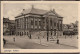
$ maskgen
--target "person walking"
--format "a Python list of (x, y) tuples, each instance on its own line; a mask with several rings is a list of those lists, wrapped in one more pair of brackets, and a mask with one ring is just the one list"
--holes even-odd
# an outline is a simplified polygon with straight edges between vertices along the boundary
[(14, 43), (15, 41), (15, 36), (13, 39)]
[(6, 42), (6, 41), (3, 37), (3, 42), (5, 46)]

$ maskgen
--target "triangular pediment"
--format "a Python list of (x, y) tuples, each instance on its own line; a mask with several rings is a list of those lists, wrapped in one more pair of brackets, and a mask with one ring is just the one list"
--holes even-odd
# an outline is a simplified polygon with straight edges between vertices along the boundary
[(55, 13), (51, 11), (50, 11), (46, 14), (49, 15), (53, 15), (54, 17)]
[(44, 15), (49, 16), (61, 17), (60, 15), (55, 12), (55, 10), (51, 10), (49, 11)]

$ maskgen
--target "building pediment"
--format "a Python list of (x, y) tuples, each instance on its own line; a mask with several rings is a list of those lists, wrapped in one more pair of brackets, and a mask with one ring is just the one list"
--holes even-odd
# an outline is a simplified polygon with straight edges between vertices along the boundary
[(54, 9), (49, 11), (44, 15), (46, 16), (50, 16), (59, 17), (64, 18), (62, 17), (58, 14), (56, 13)]

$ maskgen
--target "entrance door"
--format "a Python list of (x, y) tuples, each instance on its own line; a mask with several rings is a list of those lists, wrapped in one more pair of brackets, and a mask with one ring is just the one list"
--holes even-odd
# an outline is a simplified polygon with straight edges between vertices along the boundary
[(54, 29), (54, 36), (56, 36), (56, 29)]

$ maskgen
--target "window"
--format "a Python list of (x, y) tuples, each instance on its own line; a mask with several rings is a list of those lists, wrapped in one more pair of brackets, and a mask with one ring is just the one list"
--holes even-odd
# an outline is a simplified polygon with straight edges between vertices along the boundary
[(17, 21), (17, 28), (19, 28), (19, 20), (15, 20)]
[(35, 24), (34, 23), (32, 19), (31, 21), (31, 25)]
[(56, 22), (54, 22), (54, 26), (56, 26)]
[(19, 36), (19, 31), (18, 34)]
[(26, 24), (26, 28), (27, 30), (27, 26)]
[(52, 27), (52, 19), (50, 19), (50, 24)]
[(59, 23), (57, 23), (57, 27), (59, 31)]
[(26, 36), (26, 31), (25, 34)]
[(23, 37), (23, 33), (22, 31), (22, 35)]
[(27, 17), (26, 20), (27, 22)]
[(60, 24), (60, 30), (62, 30), (62, 24)]
[(33, 20), (31, 20), (31, 27), (33, 30), (33, 26), (34, 24)]
[(41, 26), (41, 21), (39, 21), (39, 26)]
[(35, 25), (37, 25), (37, 21), (35, 21)]

